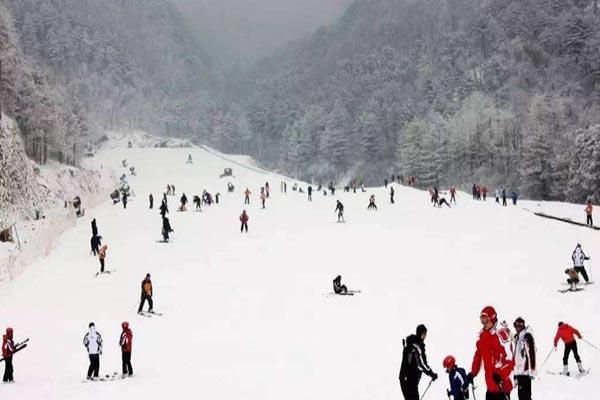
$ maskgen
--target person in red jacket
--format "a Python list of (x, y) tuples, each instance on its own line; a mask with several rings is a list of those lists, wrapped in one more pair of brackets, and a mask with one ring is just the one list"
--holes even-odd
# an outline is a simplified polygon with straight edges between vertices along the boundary
[(119, 343), (121, 347), (122, 355), (122, 366), (123, 376), (127, 375), (132, 376), (133, 372), (131, 361), (132, 343), (132, 332), (127, 321), (123, 321), (122, 324), (122, 331)]
[(241, 230), (242, 234), (245, 228), (246, 234), (248, 231), (248, 223), (249, 217), (245, 210), (243, 210), (243, 211), (239, 218), (241, 223)]
[(4, 359), (5, 365), (5, 369), (3, 377), (3, 382), (7, 383), (10, 382), (14, 382), (13, 371), (14, 373), (12, 362), (13, 355), (16, 351), (15, 345), (13, 339), (13, 329), (10, 327), (6, 329), (6, 333), (3, 337), (2, 350), (2, 356)]
[(487, 389), (486, 396), (486, 400), (505, 400), (510, 397), (510, 392), (514, 388), (510, 377), (514, 366), (510, 333), (505, 324), (498, 324), (497, 315), (495, 309), (490, 306), (486, 306), (482, 311), (480, 315), (480, 320), (483, 326), (476, 344), (476, 351), (474, 355), (471, 371), (468, 375), (468, 380), (472, 383), (474, 377), (479, 373), (482, 362), (484, 369)]
[(570, 353), (573, 352), (580, 373), (586, 372), (585, 371), (582, 366), (581, 360), (578, 351), (577, 344), (575, 336), (582, 340), (582, 336), (578, 330), (562, 322), (558, 322), (558, 329), (554, 339), (554, 350), (556, 350), (559, 339), (563, 341), (565, 345), (563, 359), (563, 375), (569, 375), (568, 366), (568, 361)]

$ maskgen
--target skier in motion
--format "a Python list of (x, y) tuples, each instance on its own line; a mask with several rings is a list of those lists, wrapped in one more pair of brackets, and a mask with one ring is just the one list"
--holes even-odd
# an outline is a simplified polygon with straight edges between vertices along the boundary
[(345, 222), (343, 214), (344, 210), (344, 207), (340, 200), (337, 200), (337, 202), (336, 207), (334, 211), (338, 212), (338, 217), (337, 215), (338, 221), (339, 222)]
[(92, 321), (89, 325), (89, 329), (88, 333), (84, 336), (83, 343), (86, 348), (88, 352), (90, 363), (87, 374), (87, 379), (90, 380), (98, 377), (99, 373), (100, 364), (99, 357), (102, 353), (102, 338), (100, 333), (96, 331), (95, 325)]
[(430, 377), (432, 381), (436, 381), (438, 374), (434, 373), (428, 364), (425, 349), (425, 339), (427, 335), (427, 328), (422, 323), (416, 327), (416, 334), (412, 334), (403, 340), (403, 354), (399, 377), (401, 389), (405, 400), (419, 400), (420, 398), (418, 390), (418, 386), (423, 372)]
[(129, 326), (129, 322), (125, 321), (121, 323), (122, 328), (122, 332), (120, 337), (119, 344), (121, 348), (122, 354), (122, 372), (123, 376), (133, 376), (133, 370), (131, 362), (132, 342), (132, 332)]
[(581, 374), (585, 373), (578, 351), (577, 342), (575, 337), (582, 339), (582, 335), (578, 330), (563, 322), (559, 322), (557, 331), (553, 342), (555, 351), (556, 351), (559, 339), (563, 341), (565, 346), (564, 348), (563, 361), (563, 369), (562, 374), (569, 376), (570, 374), (568, 367), (568, 361), (571, 352), (573, 352), (575, 360), (577, 364), (580, 375)]
[(574, 268), (577, 272), (581, 274), (587, 284), (589, 284), (589, 279), (584, 265), (584, 261), (590, 259), (585, 254), (582, 249), (581, 244), (577, 243), (576, 247), (572, 253), (572, 257)]
[(140, 304), (138, 309), (138, 313), (142, 313), (143, 308), (147, 299), (149, 306), (148, 312), (153, 314), (153, 288), (150, 273), (147, 273), (141, 284), (141, 297)]

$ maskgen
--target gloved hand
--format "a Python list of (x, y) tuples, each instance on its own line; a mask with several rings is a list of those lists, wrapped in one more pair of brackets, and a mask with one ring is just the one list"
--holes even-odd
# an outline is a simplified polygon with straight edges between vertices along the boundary
[(431, 376), (432, 380), (433, 381), (437, 380), (438, 376), (438, 374), (434, 373), (433, 372)]
[(499, 385), (500, 384), (502, 383), (502, 379), (500, 375), (498, 373), (494, 372), (492, 375), (492, 378), (495, 383)]
[(467, 380), (469, 384), (473, 384), (473, 379), (474, 377), (472, 373), (470, 371), (467, 375)]

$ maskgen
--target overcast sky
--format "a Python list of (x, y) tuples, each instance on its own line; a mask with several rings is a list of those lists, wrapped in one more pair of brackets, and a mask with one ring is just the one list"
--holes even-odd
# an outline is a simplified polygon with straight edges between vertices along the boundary
[(313, 31), (321, 25), (326, 25), (342, 14), (344, 10), (353, 0), (171, 0), (180, 8), (187, 20), (189, 27), (203, 43), (204, 47), (213, 55), (237, 60), (245, 64), (253, 62), (287, 41)]

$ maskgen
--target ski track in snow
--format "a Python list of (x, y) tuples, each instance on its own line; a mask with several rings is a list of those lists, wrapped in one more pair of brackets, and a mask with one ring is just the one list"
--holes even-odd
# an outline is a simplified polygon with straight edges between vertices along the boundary
[[(52, 254), (36, 262), (0, 292), (0, 328), (14, 326), (16, 340), (31, 338), (28, 348), (14, 356), (16, 385), (0, 385), (1, 399), (130, 399), (198, 398), (227, 399), (401, 399), (398, 377), (403, 339), (421, 322), (430, 329), (426, 340), (429, 363), (440, 376), (427, 394), (428, 399), (446, 398), (447, 379), (440, 362), (449, 353), (469, 371), (479, 326), (478, 315), (484, 305), (494, 304), (501, 320), (511, 321), (522, 315), (535, 333), (540, 364), (550, 350), (559, 319), (576, 326), (589, 341), (600, 343), (597, 284), (579, 293), (558, 294), (575, 244), (579, 241), (592, 260), (587, 265), (593, 276), (599, 236), (595, 231), (540, 218), (520, 208), (472, 201), (468, 194), (459, 193), (456, 208), (432, 208), (427, 192), (396, 186), (396, 205), (389, 204), (388, 189), (376, 188), (358, 194), (335, 192), (345, 205), (346, 224), (336, 224), (335, 199), (315, 191), (312, 204), (288, 185), (287, 196), (279, 192), (280, 179), (276, 174), (266, 176), (227, 162), (201, 149), (118, 149), (102, 151), (97, 157), (120, 172), (123, 157), (136, 167), (137, 176), (129, 179), (136, 196), (130, 199), (127, 210), (108, 201), (88, 211), (75, 227), (65, 232)], [(81, 341), (91, 320), (105, 339), (100, 373), (120, 371), (120, 322), (128, 319), (133, 331), (133, 379), (83, 384), (89, 358)], [(534, 398), (550, 400), (595, 399), (594, 371), (600, 368), (599, 352), (580, 341), (579, 347), (585, 368), (593, 370), (588, 377), (573, 381), (541, 372), (533, 384)], [(90, 220), (96, 217), (100, 234), (108, 246), (106, 268), (117, 272), (94, 278), (100, 263), (89, 254)], [(221, 193), (221, 204), (203, 208), (203, 212), (175, 213), (182, 192), (190, 199), (204, 190)], [(153, 275), (155, 309), (164, 316), (144, 318), (136, 315), (141, 280), (148, 271)], [(161, 244), (158, 206), (167, 182), (175, 185), (177, 195), (168, 197), (173, 243)], [(349, 288), (363, 291), (353, 296), (330, 296), (332, 279), (339, 273)], [(267, 179), (272, 187), (266, 210), (260, 210), (259, 189)], [(224, 167), (233, 166), (235, 193), (226, 193), (227, 178), (219, 179)], [(238, 216), (245, 207), (250, 215), (249, 234), (240, 234)], [(558, 371), (561, 367), (562, 343), (544, 369)], [(367, 211), (368, 196), (375, 193), (379, 211)], [(248, 185), (252, 193), (250, 206), (243, 206), (243, 192)], [(476, 380), (479, 398), (485, 398), (482, 373)], [(155, 209), (148, 210), (148, 193), (154, 193)], [(189, 153), (194, 156), (194, 165), (185, 164)], [(429, 381), (426, 376), (421, 380), (421, 393)]]

